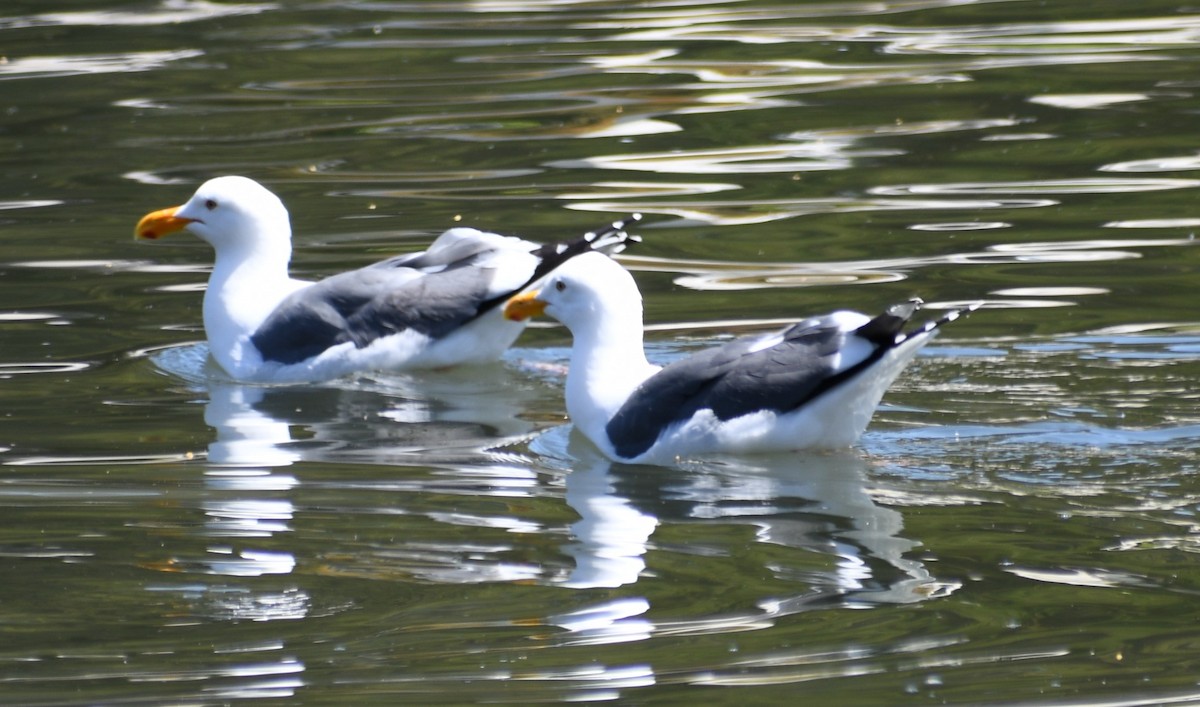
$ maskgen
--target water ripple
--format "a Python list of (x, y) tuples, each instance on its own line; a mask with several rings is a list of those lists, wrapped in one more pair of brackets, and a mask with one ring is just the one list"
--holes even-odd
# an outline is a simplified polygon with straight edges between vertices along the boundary
[[(1038, 208), (1057, 205), (1058, 201), (1047, 199), (1000, 198), (996, 199), (864, 199), (848, 197), (827, 197), (821, 198), (733, 200), (715, 199), (700, 201), (614, 201), (574, 202), (565, 205), (569, 209), (610, 213), (624, 213), (635, 212), (674, 216), (676, 220), (659, 222), (654, 225), (677, 227), (704, 225), (720, 225), (725, 226), (759, 224), (817, 214), (898, 211), (978, 211), (998, 209)], [(910, 195), (906, 187), (897, 189), (901, 194)]]
[(125, 465), (160, 464), (175, 463), (183, 461), (191, 461), (197, 459), (197, 455), (191, 451), (182, 453), (151, 455), (93, 455), (89, 456), (79, 455), (74, 456), (66, 455), (41, 455), (18, 457), (4, 461), (4, 465), (19, 466), (87, 466), (120, 464)]
[(276, 3), (253, 3), (221, 4), (200, 0), (160, 0), (156, 6), (140, 7), (136, 10), (111, 10), (58, 12), (0, 19), (0, 29), (12, 29), (43, 26), (134, 26), (169, 25), (242, 15), (256, 14), (277, 8)]
[[(1193, 238), (1176, 239), (1117, 239), (998, 244), (983, 250), (917, 257), (819, 263), (800, 263), (774, 262), (760, 263), (690, 259), (667, 259), (625, 254), (620, 257), (632, 270), (684, 273), (674, 281), (682, 286), (698, 290), (740, 290), (889, 282), (904, 279), (907, 272), (915, 269), (949, 264), (1046, 263), (1080, 263), (1135, 259), (1141, 257), (1138, 250), (1147, 248), (1190, 246), (1196, 243)], [(1003, 290), (992, 293), (1003, 297), (1066, 296), (1099, 294), (1109, 291), (1103, 288), (1077, 286), (1052, 288), (1022, 288)], [(989, 299), (985, 304), (990, 307), (1036, 307), (1065, 306), (1072, 303), (1047, 300)]]
[(979, 119), (967, 120), (918, 121), (868, 126), (799, 131), (784, 136), (784, 143), (743, 146), (718, 149), (674, 150), (666, 152), (630, 153), (548, 162), (549, 167), (614, 169), (674, 174), (744, 174), (838, 170), (850, 168), (863, 159), (901, 155), (906, 151), (894, 148), (877, 148), (857, 147), (861, 142), (881, 137), (937, 134), (954, 131), (983, 130), (998, 127), (1011, 127), (1019, 122), (1013, 119)]
[(4, 312), (0, 313), (0, 322), (19, 322), (34, 321), (59, 320), (62, 316), (54, 313), (42, 312), (18, 312)]
[(901, 154), (898, 150), (849, 150), (847, 145), (814, 142), (803, 145), (790, 145), (786, 144), (738, 147), (715, 150), (677, 150), (659, 153), (625, 154), (593, 157), (580, 160), (562, 160), (549, 163), (550, 167), (615, 169), (675, 174), (718, 174), (796, 172), (847, 169), (858, 158), (887, 156)]
[(68, 55), (6, 58), (0, 62), (0, 80), (58, 77), (95, 74), (141, 72), (159, 68), (168, 63), (199, 57), (204, 53), (199, 50), (175, 50), (85, 55)]
[(1194, 218), (1164, 218), (1160, 219), (1135, 219), (1119, 221), (1112, 221), (1101, 225), (1106, 228), (1150, 229), (1165, 228), (1191, 228), (1200, 227), (1200, 219)]
[(970, 222), (955, 222), (920, 224), (912, 224), (906, 228), (916, 231), (939, 232), (964, 232), (969, 231), (992, 230), (1012, 227), (1011, 223), (995, 221), (974, 221)]
[(63, 205), (65, 202), (58, 200), (52, 200), (42, 199), (40, 200), (6, 200), (0, 201), (0, 210), (8, 210), (32, 208), (40, 208)]
[(1020, 195), (1098, 194), (1113, 193), (1131, 193), (1192, 188), (1200, 186), (1200, 180), (1188, 179), (1124, 179), (1093, 177), (1084, 178), (1003, 182), (976, 182), (882, 186), (869, 188), (868, 193), (886, 196), (912, 195), (916, 196), (939, 195), (977, 195), (981, 194)]
[(16, 375), (39, 374), (51, 374), (72, 373), (82, 371), (91, 368), (93, 364), (85, 362), (29, 362), (25, 363), (0, 363), (0, 378), (8, 378)]
[[(187, 703), (309, 696), (334, 702), (675, 700), (701, 686), (752, 687), (764, 702), (855, 693), (864, 701), (1153, 701), (1195, 693), (1186, 669), (1197, 641), (1166, 618), (1188, 613), (1200, 504), (1193, 482), (1200, 445), (1200, 327), (1188, 309), (1189, 231), (1200, 226), (1187, 204), (1200, 162), (1187, 148), (1200, 17), (1185, 9), (1142, 20), (1133, 5), (1049, 9), (1045, 3), (908, 0), (791, 3), (717, 0), (320, 0), (300, 4), (203, 0), (112, 1), (0, 19), (15, 41), (0, 77), (54, 98), (49, 105), (14, 95), (3, 144), (33, 159), (0, 209), (18, 221), (1, 329), (29, 352), (9, 354), (13, 409), (0, 496), (11, 520), (0, 558), (19, 570), (6, 596), (5, 681), (15, 702), (104, 700)], [(771, 294), (690, 293), (892, 282), (882, 290), (936, 289), (935, 311), (977, 296), (991, 309), (922, 354), (892, 390), (858, 451), (683, 461), (671, 470), (607, 464), (562, 419), (562, 376), (569, 359), (564, 332), (530, 331), (555, 346), (514, 350), (501, 366), (464, 373), (379, 376), (284, 388), (236, 385), (213, 367), (205, 343), (150, 345), (146, 341), (198, 338), (197, 296), (157, 298), (151, 309), (110, 312), (114, 285), (194, 293), (208, 268), (123, 259), (127, 226), (97, 240), (92, 204), (120, 204), (123, 192), (102, 183), (124, 159), (123, 191), (179, 189), (215, 172), (242, 171), (324, 204), (337, 223), (305, 267), (332, 269), (361, 256), (360, 244), (411, 238), (465, 204), (488, 219), (551, 232), (574, 210), (651, 213), (646, 246), (622, 261), (657, 285), (660, 309), (709, 319), (649, 326), (694, 337), (650, 337), (651, 357), (668, 360), (717, 337), (710, 331), (784, 325), (755, 307)], [(126, 356), (71, 354), (130, 322)], [(102, 413), (58, 433), (56, 402), (87, 412), (89, 394)], [(65, 303), (20, 294), (63, 280)], [(827, 262), (785, 261), (813, 238)], [(296, 231), (311, 234), (322, 211), (299, 207)], [(94, 154), (38, 165), (87, 141)], [(711, 259), (653, 258), (691, 248)], [(121, 406), (144, 396), (161, 415)], [(37, 220), (67, 240), (37, 239)], [(97, 121), (90, 105), (121, 119)]]
[(1160, 157), (1137, 160), (1133, 160), (1103, 165), (1097, 169), (1101, 171), (1132, 173), (1190, 171), (1200, 170), (1200, 155), (1186, 155), (1171, 157)]
[(1155, 587), (1159, 585), (1146, 577), (1125, 572), (1092, 568), (1053, 568), (1009, 567), (1004, 570), (1021, 578), (1047, 583), (1064, 584), (1075, 586), (1104, 588)]
[(1046, 94), (1031, 97), (1027, 100), (1032, 103), (1067, 109), (1101, 109), (1121, 104), (1141, 102), (1151, 100), (1151, 96), (1147, 94), (1135, 93), (1105, 93), (1103, 94), (1062, 94), (1058, 95)]

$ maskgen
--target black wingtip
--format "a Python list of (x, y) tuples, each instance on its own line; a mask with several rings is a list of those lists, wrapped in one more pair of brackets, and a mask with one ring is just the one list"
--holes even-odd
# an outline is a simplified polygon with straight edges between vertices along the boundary
[(596, 250), (611, 255), (621, 252), (630, 245), (642, 242), (641, 237), (627, 232), (627, 228), (632, 224), (639, 222), (642, 218), (641, 213), (634, 213), (627, 217), (614, 221), (605, 228), (585, 233), (582, 239), (588, 246), (590, 250)]
[(931, 328), (936, 328), (968, 315), (984, 306), (984, 301), (977, 301), (957, 307), (948, 311), (936, 320), (927, 324)]
[(896, 342), (897, 344), (906, 339), (922, 334), (931, 332), (938, 329), (944, 325), (966, 316), (979, 309), (985, 304), (982, 300), (964, 305), (948, 311), (938, 318), (927, 322), (917, 329), (906, 333)]
[(561, 265), (576, 256), (593, 251), (597, 251), (609, 255), (615, 255), (630, 245), (641, 242), (640, 236), (628, 233), (626, 229), (629, 225), (640, 221), (643, 216), (639, 213), (634, 213), (627, 217), (614, 221), (606, 227), (595, 231), (589, 231), (573, 241), (546, 244), (532, 251), (540, 260), (530, 278), (522, 285), (509, 292), (494, 297), (481, 303), (477, 311), (476, 317), (489, 311), (535, 283)]
[(884, 312), (857, 329), (855, 333), (859, 336), (880, 346), (892, 346), (904, 339), (903, 328), (922, 305), (924, 301), (919, 298), (913, 298), (905, 302), (891, 305)]
[(935, 320), (931, 320), (908, 332), (902, 330), (924, 303), (920, 298), (914, 298), (904, 302), (889, 306), (884, 313), (876, 317), (856, 330), (856, 334), (874, 343), (884, 346), (895, 346), (912, 337), (931, 332), (947, 324), (967, 315), (983, 306), (983, 301), (968, 304), (948, 311)]

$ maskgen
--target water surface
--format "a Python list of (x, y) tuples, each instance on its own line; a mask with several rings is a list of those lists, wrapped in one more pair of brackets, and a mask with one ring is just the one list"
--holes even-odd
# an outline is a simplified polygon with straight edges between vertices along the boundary
[[(908, 2), (268, 2), (13, 0), (0, 11), (0, 226), (0, 421), (0, 695), (6, 704), (226, 703), (265, 697), (356, 704), (584, 701), (860, 704), (1151, 704), (1196, 702), (1199, 417), (1200, 323), (1195, 314), (1198, 54), (1200, 13), (1174, 3), (919, 0)], [(919, 294), (932, 312), (981, 299), (986, 307), (946, 332), (896, 385), (859, 446), (840, 453), (684, 460), (673, 469), (608, 464), (565, 423), (561, 389), (569, 342), (562, 328), (531, 328), (501, 363), (479, 370), (374, 377), (271, 389), (231, 384), (207, 361), (199, 309), (211, 253), (188, 236), (135, 245), (129, 231), (143, 212), (183, 201), (204, 178), (231, 172), (264, 181), (288, 203), (296, 233), (295, 270), (312, 278), (420, 247), (447, 227), (463, 224), (544, 240), (570, 236), (632, 211), (645, 213), (644, 243), (624, 258), (645, 293), (650, 354), (660, 361), (814, 312), (844, 307), (872, 311)]]

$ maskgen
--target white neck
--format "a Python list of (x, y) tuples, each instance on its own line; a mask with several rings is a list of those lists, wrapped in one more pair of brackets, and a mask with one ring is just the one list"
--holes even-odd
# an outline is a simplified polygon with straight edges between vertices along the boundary
[(643, 345), (642, 320), (640, 310), (635, 313), (625, 312), (623, 316), (607, 316), (602, 312), (573, 329), (574, 341), (565, 394), (568, 413), (576, 426), (595, 442), (607, 440), (604, 427), (639, 384), (659, 369), (646, 360)]
[(246, 361), (249, 338), (288, 294), (308, 284), (293, 280), (287, 275), (291, 251), (290, 242), (285, 239), (269, 243), (256, 238), (254, 243), (225, 243), (217, 249), (214, 267), (209, 280), (203, 303), (203, 314), (206, 333), (213, 355), (228, 372), (237, 375), (243, 364), (257, 365), (257, 361)]

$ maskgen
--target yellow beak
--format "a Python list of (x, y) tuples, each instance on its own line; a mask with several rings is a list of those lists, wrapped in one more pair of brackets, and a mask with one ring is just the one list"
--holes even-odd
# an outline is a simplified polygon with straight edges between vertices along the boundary
[(513, 321), (520, 321), (542, 315), (546, 309), (547, 303), (537, 299), (540, 291), (535, 290), (522, 293), (508, 300), (504, 308), (504, 317)]
[(135, 228), (134, 239), (155, 240), (164, 236), (184, 229), (194, 219), (179, 218), (174, 216), (180, 207), (176, 206), (152, 212), (142, 217)]

